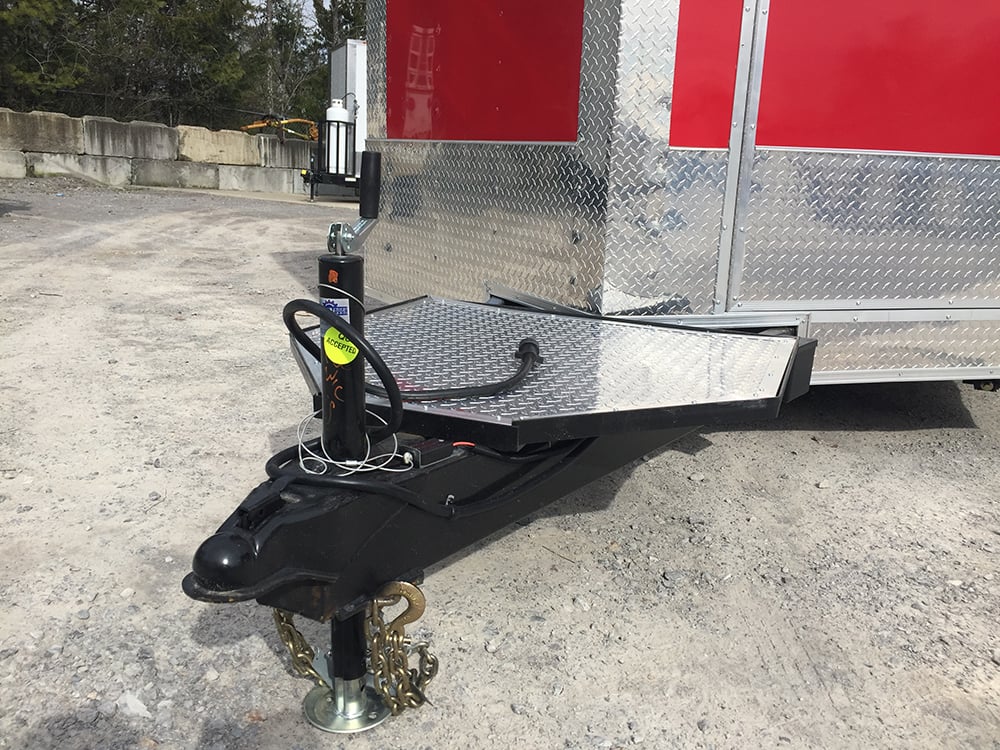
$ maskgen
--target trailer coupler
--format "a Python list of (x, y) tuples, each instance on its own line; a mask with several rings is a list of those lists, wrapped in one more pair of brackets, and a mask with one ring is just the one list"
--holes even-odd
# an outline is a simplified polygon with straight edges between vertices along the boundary
[[(255, 488), (217, 532), (200, 545), (182, 587), (189, 596), (205, 602), (224, 603), (253, 599), (273, 609), (278, 631), (290, 653), (295, 671), (317, 683), (304, 702), (305, 715), (313, 725), (330, 732), (357, 732), (381, 723), (386, 717), (425, 703), (424, 691), (438, 667), (426, 644), (412, 642), (404, 629), (424, 612), (424, 597), (415, 584), (423, 580), (421, 571), (581, 486), (691, 431), (686, 427), (613, 438), (580, 439), (531, 448), (507, 455), (474, 445), (404, 437), (399, 448), (405, 454), (409, 445), (434, 449), (431, 466), (413, 468), (401, 478), (357, 490), (324, 488), (309, 475), (281, 474), (283, 453), (267, 465), (276, 476)], [(317, 657), (292, 623), (294, 614), (331, 624), (330, 649)], [(390, 619), (385, 611), (403, 602), (407, 607)]]

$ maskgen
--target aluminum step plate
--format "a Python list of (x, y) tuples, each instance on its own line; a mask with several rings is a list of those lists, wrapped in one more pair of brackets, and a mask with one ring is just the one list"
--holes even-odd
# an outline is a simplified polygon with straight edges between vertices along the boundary
[(459, 387), (503, 380), (514, 373), (519, 363), (513, 356), (521, 340), (529, 335), (538, 342), (543, 360), (520, 386), (498, 396), (406, 403), (405, 430), (449, 438), (476, 440), (510, 448), (533, 443), (647, 429), (654, 429), (775, 416), (796, 344), (795, 339), (702, 331), (530, 311), (426, 297), (374, 311), (366, 315), (365, 335), (381, 354), (403, 390)]

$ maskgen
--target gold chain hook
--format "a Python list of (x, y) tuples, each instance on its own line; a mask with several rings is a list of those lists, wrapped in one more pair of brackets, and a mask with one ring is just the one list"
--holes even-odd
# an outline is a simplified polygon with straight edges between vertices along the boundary
[[(396, 581), (385, 585), (376, 595), (369, 607), (366, 631), (369, 646), (374, 685), (393, 714), (397, 715), (406, 708), (414, 708), (428, 702), (424, 691), (438, 671), (438, 659), (430, 653), (426, 642), (415, 642), (405, 636), (405, 626), (416, 621), (424, 613), (426, 600), (419, 588), (412, 583)], [(388, 624), (384, 621), (383, 610), (398, 603), (404, 598), (408, 607)], [(415, 651), (419, 656), (419, 668), (410, 668), (408, 658)]]

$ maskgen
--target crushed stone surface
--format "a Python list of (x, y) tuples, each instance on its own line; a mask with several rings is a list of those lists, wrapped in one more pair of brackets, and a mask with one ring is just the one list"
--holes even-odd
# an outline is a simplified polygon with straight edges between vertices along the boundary
[[(1000, 397), (951, 382), (818, 387), (771, 423), (707, 428), (568, 497), (432, 570), (423, 587), (429, 604), (418, 630), (442, 662), (427, 705), (354, 738), (323, 734), (305, 723), (300, 704), (311, 683), (295, 676), (267, 610), (253, 603), (211, 606), (186, 599), (179, 586), (195, 549), (262, 479), (265, 458), (290, 443), (311, 402), (289, 350), (280, 310), (288, 299), (313, 296), (316, 255), (323, 251), (328, 222), (352, 219), (351, 207), (261, 200), (182, 191), (120, 190), (54, 178), (0, 181), (0, 747), (4, 750), (158, 748), (213, 750), (420, 748), (1000, 748)], [(326, 627), (305, 621), (302, 632), (321, 646)]]

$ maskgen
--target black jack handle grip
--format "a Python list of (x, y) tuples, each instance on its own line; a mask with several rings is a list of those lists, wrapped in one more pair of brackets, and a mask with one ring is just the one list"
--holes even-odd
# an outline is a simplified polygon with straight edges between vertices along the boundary
[(364, 219), (378, 219), (381, 178), (381, 152), (367, 151), (362, 152), (360, 180), (360, 217)]

